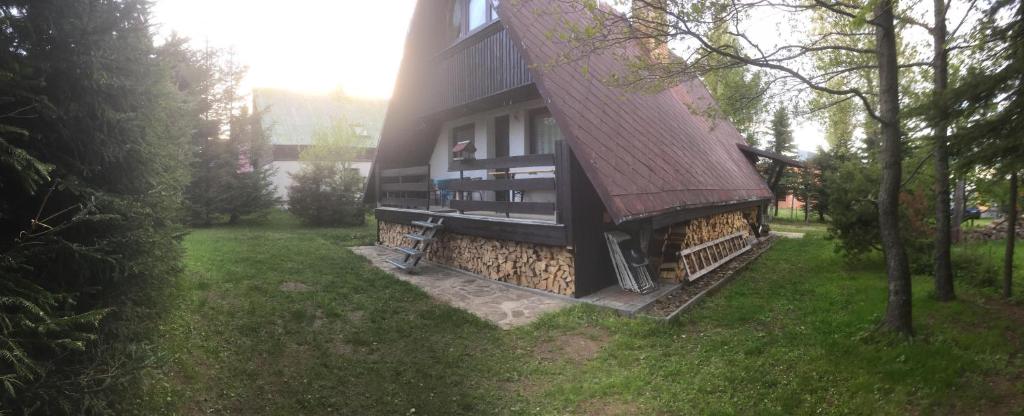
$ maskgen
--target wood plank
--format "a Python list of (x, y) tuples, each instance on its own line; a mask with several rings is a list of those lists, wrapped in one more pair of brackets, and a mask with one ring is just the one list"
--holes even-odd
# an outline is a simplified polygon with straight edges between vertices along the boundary
[(386, 206), (401, 207), (406, 208), (404, 207), (424, 208), (428, 207), (429, 201), (427, 198), (386, 198), (381, 200), (381, 205)]
[(428, 164), (423, 166), (419, 166), (390, 169), (382, 169), (379, 171), (381, 177), (393, 177), (410, 176), (429, 175), (429, 168)]
[(527, 202), (478, 201), (453, 200), (451, 203), (451, 207), (460, 211), (485, 211), (501, 213), (549, 214), (553, 214), (555, 210), (555, 203)]
[(455, 214), (443, 214), (420, 210), (408, 210), (392, 208), (378, 208), (374, 211), (376, 218), (380, 221), (404, 224), (410, 224), (413, 220), (425, 221), (432, 216), (444, 218), (445, 231), (454, 233), (488, 238), (523, 242), (553, 246), (565, 247), (567, 239), (565, 226), (558, 224), (519, 223), (497, 218), (493, 219), (469, 218)]
[(384, 192), (400, 192), (404, 191), (421, 192), (427, 192), (430, 188), (430, 182), (407, 182), (405, 183), (384, 183), (380, 184), (380, 189)]
[(538, 166), (552, 166), (556, 163), (554, 154), (537, 154), (535, 155), (529, 155), (515, 156), (487, 159), (480, 159), (456, 161), (451, 161), (448, 170), (453, 171), (482, 170), (491, 169), (503, 169)]
[(572, 190), (572, 176), (571, 161), (573, 154), (571, 149), (565, 140), (557, 142), (555, 156), (556, 205), (557, 215), (556, 221), (560, 223), (565, 224), (569, 227), (570, 245), (573, 245), (573, 233), (572, 229), (573, 225)]
[(455, 191), (480, 191), (535, 190), (555, 190), (555, 178), (531, 178), (529, 179), (507, 179), (485, 180), (460, 180), (452, 181), (447, 183), (447, 189)]
[(694, 219), (739, 210), (760, 205), (766, 202), (763, 200), (756, 200), (725, 205), (682, 209), (654, 216), (652, 220), (654, 228), (660, 228)]

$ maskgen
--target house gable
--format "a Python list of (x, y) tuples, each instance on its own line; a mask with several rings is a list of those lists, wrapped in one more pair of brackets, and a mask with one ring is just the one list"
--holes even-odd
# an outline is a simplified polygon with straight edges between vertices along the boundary
[[(625, 69), (611, 50), (587, 57), (589, 75), (584, 75), (579, 62), (559, 63), (573, 45), (557, 40), (551, 33), (569, 22), (584, 26), (590, 17), (585, 11), (574, 10), (557, 0), (502, 1), (497, 11), (499, 19), (453, 45), (443, 22), (450, 17), (449, 2), (419, 1), (410, 29), (395, 92), (386, 116), (376, 166), (386, 168), (428, 164), (442, 122), (468, 113), (540, 97), (554, 116), (581, 167), (604, 204), (611, 219), (617, 223), (690, 209), (771, 199), (767, 185), (736, 145), (745, 141), (727, 121), (706, 118), (698, 113), (715, 105), (712, 98), (698, 79), (655, 93), (623, 91), (599, 81)], [(640, 44), (624, 45), (626, 54), (643, 54)], [(373, 200), (372, 192), (367, 192), (367, 200)]]

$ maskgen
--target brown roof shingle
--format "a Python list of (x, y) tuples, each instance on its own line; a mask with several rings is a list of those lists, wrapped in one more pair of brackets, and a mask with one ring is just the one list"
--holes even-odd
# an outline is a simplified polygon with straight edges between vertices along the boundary
[[(502, 2), (498, 12), (532, 67), (537, 85), (582, 166), (616, 222), (651, 216), (674, 210), (772, 198), (764, 181), (736, 145), (745, 141), (736, 129), (726, 121), (711, 119), (700, 114), (716, 104), (700, 80), (694, 79), (656, 93), (632, 91), (614, 87), (600, 81), (624, 72), (626, 68), (615, 53), (637, 54), (644, 53), (638, 42), (624, 45), (621, 51), (598, 51), (580, 60), (563, 61), (573, 46), (551, 34), (566, 27), (567, 22), (582, 26), (591, 20), (589, 12), (574, 9), (559, 0), (522, 0), (515, 2)], [(584, 63), (589, 76), (582, 75)]]

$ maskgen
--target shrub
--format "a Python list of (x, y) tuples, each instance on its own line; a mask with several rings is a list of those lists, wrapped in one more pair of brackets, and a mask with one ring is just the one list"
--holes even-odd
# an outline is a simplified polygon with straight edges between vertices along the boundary
[(304, 162), (302, 170), (292, 176), (293, 183), (289, 190), (289, 210), (308, 225), (323, 226), (351, 226), (365, 224), (365, 209), (362, 203), (362, 193), (364, 182), (357, 169), (350, 167), (351, 162), (369, 145), (367, 137), (358, 135), (345, 119), (339, 119), (329, 126), (317, 130), (313, 138), (313, 145), (302, 153), (299, 158)]
[[(836, 249), (848, 257), (856, 258), (873, 251), (881, 251), (881, 239), (879, 229), (877, 204), (875, 200), (879, 187), (881, 173), (877, 164), (854, 159), (841, 164), (835, 172), (826, 173), (829, 186), (829, 238), (837, 242)], [(933, 181), (929, 172), (920, 169), (900, 194), (900, 231), (912, 272), (916, 274), (932, 273), (934, 241), (934, 192), (931, 188)], [(909, 158), (907, 166), (918, 166), (921, 158)]]
[(959, 280), (970, 286), (984, 288), (991, 288), (996, 286), (998, 279), (1002, 274), (1002, 269), (998, 262), (994, 262), (988, 257), (975, 252), (966, 251), (961, 253), (954, 253), (953, 263), (954, 271), (954, 276)]
[(289, 210), (308, 225), (323, 226), (352, 226), (365, 224), (365, 212), (362, 202), (363, 179), (356, 170), (346, 168), (339, 163), (325, 162), (309, 162), (301, 170), (292, 176), (293, 182), (289, 189)]

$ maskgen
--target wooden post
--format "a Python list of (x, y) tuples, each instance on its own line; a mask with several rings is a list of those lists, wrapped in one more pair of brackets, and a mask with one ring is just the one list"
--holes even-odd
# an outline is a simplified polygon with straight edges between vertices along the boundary
[(431, 170), (429, 162), (427, 165), (425, 181), (426, 183), (426, 199), (425, 210), (430, 212), (430, 202), (433, 183), (431, 177)]
[(567, 225), (567, 234), (569, 238), (569, 244), (572, 245), (572, 232), (571, 228), (572, 220), (572, 159), (573, 155), (571, 149), (564, 140), (557, 143), (555, 150), (555, 180), (556, 184), (555, 188), (556, 196), (555, 210), (556, 223)]
[(381, 207), (381, 201), (384, 199), (381, 193), (381, 170), (379, 166), (375, 163), (373, 167), (374, 171), (375, 202), (374, 207)]

